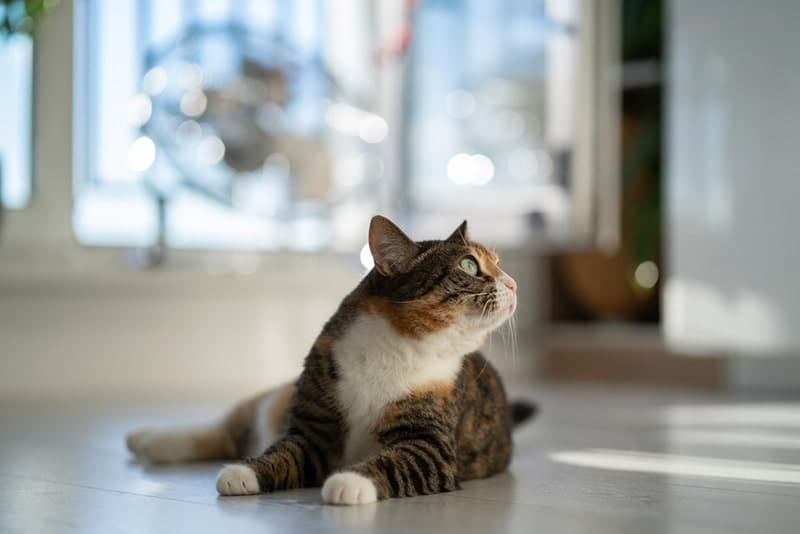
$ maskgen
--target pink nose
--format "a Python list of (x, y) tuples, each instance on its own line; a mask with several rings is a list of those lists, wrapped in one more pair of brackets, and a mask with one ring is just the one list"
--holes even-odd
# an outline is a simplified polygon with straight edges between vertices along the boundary
[(516, 293), (517, 289), (517, 284), (514, 280), (514, 279), (508, 276), (506, 276), (503, 281), (504, 285), (508, 288), (513, 292)]

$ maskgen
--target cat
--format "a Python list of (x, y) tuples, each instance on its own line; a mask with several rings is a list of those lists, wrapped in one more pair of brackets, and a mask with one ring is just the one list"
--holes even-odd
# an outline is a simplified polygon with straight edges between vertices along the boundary
[(141, 460), (156, 462), (220, 459), (243, 459), (242, 463), (226, 466), (218, 476), (216, 487), (220, 495), (246, 495), (287, 489), (322, 486), (322, 498), (325, 503), (351, 505), (388, 498), (456, 491), (461, 481), (488, 477), (507, 469), (512, 453), (511, 428), (533, 414), (534, 406), (526, 403), (508, 404), (501, 379), (492, 365), (477, 351), (489, 334), (513, 315), (516, 308), (516, 282), (498, 266), (497, 254), (468, 238), (466, 220), (446, 240), (414, 242), (386, 217), (374, 216), (369, 226), (369, 245), (375, 266), (342, 302), (312, 346), (298, 380), (238, 404), (220, 423), (203, 428), (166, 431), (141, 431), (128, 435), (127, 446)]

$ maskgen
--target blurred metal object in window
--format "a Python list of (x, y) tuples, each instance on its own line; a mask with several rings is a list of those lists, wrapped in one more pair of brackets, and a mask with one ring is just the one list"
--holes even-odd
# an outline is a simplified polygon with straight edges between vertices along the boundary
[[(83, 132), (89, 180), (80, 180), (76, 211), (78, 239), (85, 244), (198, 248), (282, 249), (311, 250), (335, 247), (351, 249), (362, 245), (349, 226), (363, 227), (378, 207), (374, 194), (383, 166), (376, 147), (385, 139), (389, 126), (375, 111), (371, 83), (352, 84), (350, 73), (361, 66), (351, 56), (343, 69), (323, 48), (323, 41), (338, 29), (323, 24), (327, 4), (316, 0), (293, 3), (249, 1), (190, 4), (175, 2), (117, 2), (112, 9), (106, 0), (88, 0), (81, 16), (87, 27), (87, 87), (83, 93), (90, 118)], [(127, 210), (139, 225), (116, 225), (106, 218)], [(125, 120), (116, 110), (125, 105)]]

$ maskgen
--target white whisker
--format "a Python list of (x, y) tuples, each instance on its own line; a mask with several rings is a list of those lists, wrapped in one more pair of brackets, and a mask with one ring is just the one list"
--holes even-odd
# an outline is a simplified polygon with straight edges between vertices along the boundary
[(512, 341), (511, 352), (512, 350), (512, 363), (516, 366), (518, 359), (518, 340), (516, 324), (516, 317), (513, 315), (511, 315), (509, 322)]

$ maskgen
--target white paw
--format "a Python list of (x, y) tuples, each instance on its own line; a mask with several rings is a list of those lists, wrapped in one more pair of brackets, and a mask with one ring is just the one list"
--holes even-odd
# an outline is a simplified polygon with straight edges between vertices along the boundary
[(126, 441), (127, 448), (134, 454), (139, 455), (143, 448), (145, 442), (149, 440), (149, 436), (154, 433), (146, 430), (142, 430), (127, 434)]
[(216, 487), (219, 494), (227, 496), (242, 495), (249, 495), (261, 493), (255, 471), (247, 465), (227, 465), (219, 474), (217, 478)]
[(330, 476), (325, 482), (322, 489), (322, 498), (325, 503), (344, 505), (350, 505), (371, 503), (377, 501), (377, 491), (374, 483), (369, 479), (355, 472), (341, 472)]
[(193, 447), (193, 442), (190, 435), (185, 432), (173, 431), (152, 431), (144, 430), (129, 434), (126, 439), (128, 449), (140, 459), (148, 462), (159, 463), (171, 463), (184, 461), (191, 458)]

